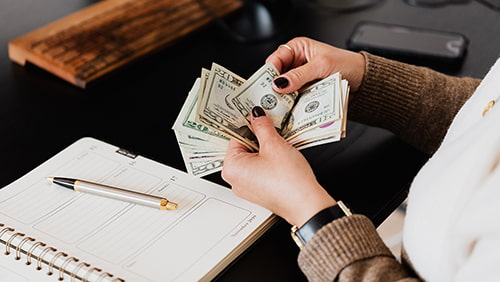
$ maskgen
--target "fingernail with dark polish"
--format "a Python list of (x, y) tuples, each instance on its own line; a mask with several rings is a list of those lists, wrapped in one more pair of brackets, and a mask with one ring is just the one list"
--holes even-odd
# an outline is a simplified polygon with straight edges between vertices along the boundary
[(262, 107), (258, 106), (254, 106), (256, 107), (253, 107), (252, 112), (252, 116), (255, 118), (262, 117), (260, 116), (265, 116), (265, 112)]
[(277, 78), (273, 81), (276, 86), (277, 87), (281, 89), (287, 87), (289, 84), (289, 80), (284, 77), (279, 77)]

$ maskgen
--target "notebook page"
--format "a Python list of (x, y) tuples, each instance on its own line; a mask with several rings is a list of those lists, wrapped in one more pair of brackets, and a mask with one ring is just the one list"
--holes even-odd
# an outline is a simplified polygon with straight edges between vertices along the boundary
[[(2, 254), (0, 257), (0, 281), (13, 282), (28, 282), (32, 281), (43, 282), (54, 282), (54, 277), (46, 275), (45, 273), (31, 273), (34, 269), (27, 268), (25, 264), (13, 259), (12, 257), (6, 256)], [(39, 274), (36, 276), (36, 280), (33, 279), (36, 274)]]
[[(0, 190), (0, 222), (58, 249), (58, 251), (45, 251), (44, 257), (54, 257), (61, 251), (77, 258), (127, 281), (181, 281), (201, 279), (260, 225), (272, 215), (269, 211), (238, 198), (227, 188), (190, 176), (182, 172), (139, 156), (117, 153), (118, 148), (91, 138), (83, 138), (17, 181)], [(165, 197), (178, 204), (178, 209), (166, 211), (74, 191), (61, 187), (46, 180), (48, 176), (76, 178)], [(64, 263), (63, 256), (53, 258), (54, 264)], [(42, 254), (42, 248), (34, 248), (33, 253)], [(77, 268), (77, 263), (67, 262), (68, 267)], [(85, 268), (80, 266), (79, 271), (83, 273)]]

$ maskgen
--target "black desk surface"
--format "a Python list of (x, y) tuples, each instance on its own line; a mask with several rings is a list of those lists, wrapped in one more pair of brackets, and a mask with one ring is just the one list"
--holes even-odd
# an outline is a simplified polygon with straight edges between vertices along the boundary
[[(91, 0), (41, 1), (17, 0), (0, 0), (0, 150), (2, 165), (0, 172), (0, 187), (7, 185), (81, 137), (90, 136), (136, 152), (165, 164), (184, 170), (183, 162), (171, 127), (192, 84), (200, 72), (201, 67), (209, 67), (213, 61), (223, 65), (244, 77), (248, 77), (263, 64), (266, 57), (279, 45), (296, 36), (307, 36), (342, 47), (355, 25), (362, 20), (371, 20), (460, 32), (470, 38), (469, 51), (462, 67), (453, 74), (464, 76), (482, 77), (498, 56), (500, 49), (500, 13), (490, 9), (477, 2), (432, 9), (410, 6), (399, 0), (384, 1), (369, 9), (346, 13), (339, 13), (317, 8), (313, 5), (297, 2), (292, 7), (282, 4), (280, 10), (291, 15), (293, 20), (275, 38), (255, 43), (243, 44), (232, 41), (216, 26), (211, 26), (186, 38), (163, 51), (152, 55), (83, 91), (35, 67), (21, 67), (10, 62), (7, 53), (8, 41), (95, 2)], [(425, 157), (386, 131), (350, 122), (348, 126), (347, 138), (340, 142), (303, 150), (321, 182), (335, 197), (346, 201), (358, 212), (366, 214), (378, 224), (393, 210), (404, 197), (409, 183), (424, 161)], [(289, 226), (284, 222), (280, 222), (219, 277), (218, 281), (305, 281), (296, 263), (297, 248), (289, 237)], [(206, 178), (222, 184), (220, 173)]]

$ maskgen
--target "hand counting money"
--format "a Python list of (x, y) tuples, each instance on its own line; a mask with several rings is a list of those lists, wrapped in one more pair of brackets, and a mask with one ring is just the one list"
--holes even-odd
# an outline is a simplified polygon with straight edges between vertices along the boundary
[(299, 150), (310, 147), (338, 141), (345, 136), (347, 105), (349, 90), (348, 82), (342, 79), (338, 72), (300, 91), (287, 94), (280, 94), (272, 90), (272, 81), (280, 74), (271, 63), (264, 65), (247, 80), (214, 62), (210, 70), (202, 68), (201, 76), (196, 79), (172, 128), (175, 133), (188, 173), (201, 177), (221, 170), (229, 139), (235, 139), (252, 151), (258, 151), (258, 140), (250, 129), (251, 111), (254, 106), (261, 106), (272, 120), (277, 132), (288, 142)]

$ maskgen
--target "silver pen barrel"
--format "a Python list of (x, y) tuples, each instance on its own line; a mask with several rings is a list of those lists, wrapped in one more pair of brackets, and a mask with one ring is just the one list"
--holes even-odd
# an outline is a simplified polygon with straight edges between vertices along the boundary
[(164, 210), (172, 210), (177, 209), (177, 204), (170, 202), (164, 198), (118, 188), (100, 184), (93, 183), (81, 180), (75, 180), (74, 185), (74, 190), (87, 193), (105, 197), (114, 199), (133, 203), (150, 207), (157, 208)]

